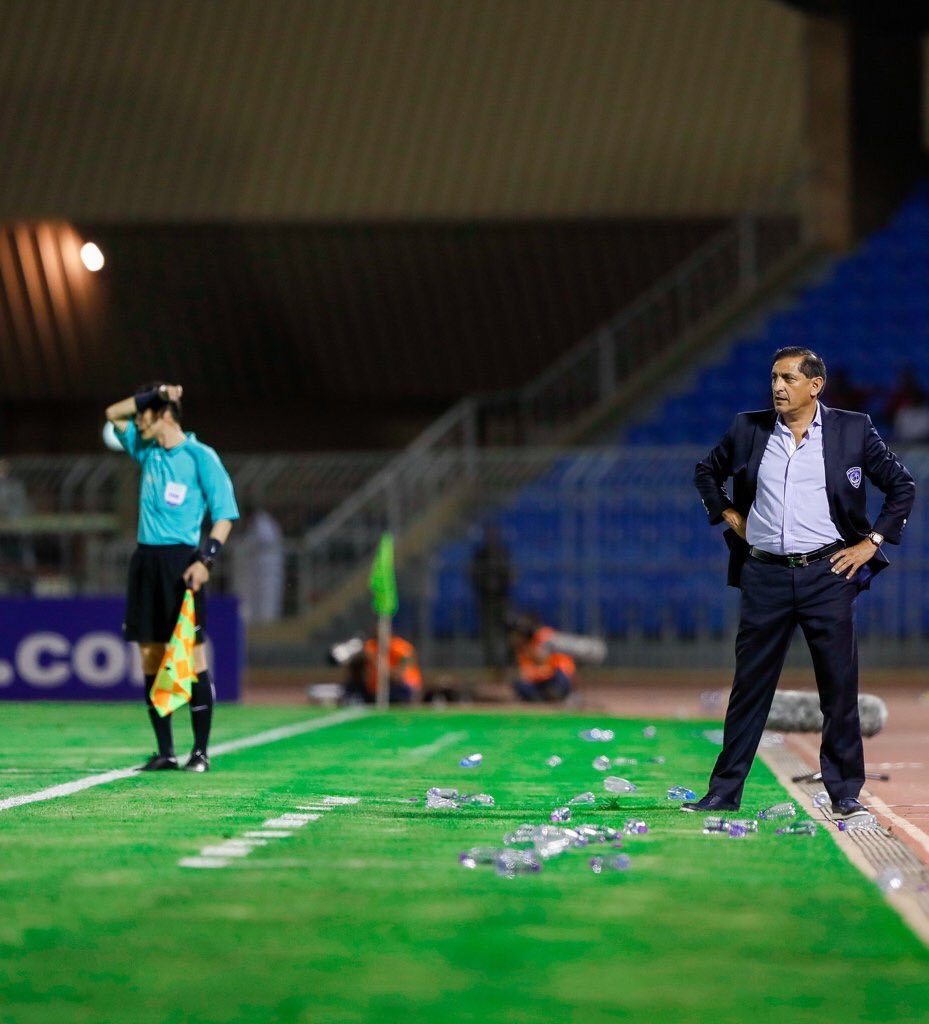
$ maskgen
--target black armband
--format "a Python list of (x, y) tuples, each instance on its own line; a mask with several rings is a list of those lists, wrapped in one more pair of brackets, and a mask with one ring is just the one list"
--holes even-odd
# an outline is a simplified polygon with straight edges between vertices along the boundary
[(135, 403), (137, 412), (143, 412), (147, 409), (158, 409), (167, 404), (166, 398), (162, 395), (160, 387), (138, 392), (133, 396)]
[(220, 541), (214, 538), (210, 537), (202, 548), (198, 551), (196, 559), (206, 566), (207, 569), (212, 569), (215, 561), (222, 549), (223, 545)]

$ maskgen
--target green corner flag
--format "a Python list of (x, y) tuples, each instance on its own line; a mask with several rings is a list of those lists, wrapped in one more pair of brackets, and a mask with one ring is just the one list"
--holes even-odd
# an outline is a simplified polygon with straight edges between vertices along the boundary
[(371, 571), (370, 582), (373, 609), (378, 616), (394, 616), (398, 607), (398, 596), (394, 564), (394, 536), (388, 532), (382, 534)]

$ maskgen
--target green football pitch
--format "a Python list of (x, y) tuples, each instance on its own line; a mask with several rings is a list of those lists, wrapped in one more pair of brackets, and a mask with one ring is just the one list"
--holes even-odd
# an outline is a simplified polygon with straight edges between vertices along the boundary
[[(702, 734), (710, 723), (657, 721), (653, 738), (642, 734), (646, 722), (562, 714), (419, 711), (346, 715), (291, 708), (219, 707), (215, 744), (257, 736), (262, 741), (217, 753), (210, 774), (130, 774), (50, 800), (19, 804), (14, 798), (137, 764), (150, 745), (144, 711), (138, 707), (0, 704), (4, 740), (0, 754), (0, 1020), (5, 1024), (166, 1024), (226, 1022), (608, 1022), (890, 1022), (929, 1021), (929, 952), (822, 829), (813, 837), (775, 835), (773, 823), (740, 840), (702, 833), (702, 817), (682, 814), (665, 794), (676, 783), (700, 790), (718, 748)], [(593, 873), (590, 846), (547, 861), (538, 874), (505, 878), (491, 868), (463, 869), (457, 854), (473, 845), (501, 845), (502, 834), (525, 822), (542, 823), (553, 808), (585, 789), (597, 793), (597, 803), (573, 819), (620, 826), (630, 816), (646, 820), (649, 833), (624, 837), (628, 871)], [(491, 794), (496, 806), (428, 810), (423, 796), (430, 785)], [(638, 761), (612, 770), (638, 784), (637, 792), (617, 798), (607, 794), (591, 760), (601, 754)], [(787, 796), (763, 764), (756, 764), (746, 792), (745, 812)], [(616, 731), (610, 743), (586, 743), (577, 734), (592, 725)], [(480, 768), (460, 768), (460, 758), (482, 752)], [(185, 711), (175, 726), (185, 744), (189, 728)]]

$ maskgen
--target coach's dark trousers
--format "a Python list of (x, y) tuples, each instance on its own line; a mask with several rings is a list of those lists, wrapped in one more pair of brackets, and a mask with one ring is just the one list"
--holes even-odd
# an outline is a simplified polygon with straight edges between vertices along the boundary
[(828, 557), (805, 567), (793, 568), (747, 559), (741, 575), (741, 618), (736, 643), (736, 670), (725, 721), (723, 748), (710, 779), (709, 793), (739, 804), (744, 784), (758, 747), (793, 633), (799, 624), (810, 649), (824, 718), (820, 762), (824, 786), (833, 800), (858, 796), (864, 781), (864, 760), (858, 709), (858, 657), (855, 619), (856, 581), (833, 574)]

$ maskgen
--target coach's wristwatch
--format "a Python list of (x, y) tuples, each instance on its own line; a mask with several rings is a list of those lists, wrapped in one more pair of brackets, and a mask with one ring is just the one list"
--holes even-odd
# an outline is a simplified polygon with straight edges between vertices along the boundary
[(884, 536), (876, 531), (872, 531), (866, 536), (876, 547), (880, 547), (884, 541)]

